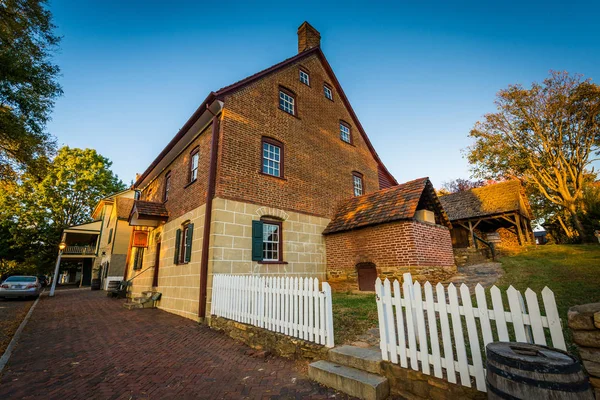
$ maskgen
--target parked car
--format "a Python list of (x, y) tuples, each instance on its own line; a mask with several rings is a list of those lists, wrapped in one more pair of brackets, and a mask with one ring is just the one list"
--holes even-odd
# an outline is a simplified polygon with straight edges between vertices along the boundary
[(0, 297), (8, 298), (27, 297), (35, 297), (39, 296), (41, 289), (41, 285), (38, 278), (35, 276), (9, 276), (0, 286)]

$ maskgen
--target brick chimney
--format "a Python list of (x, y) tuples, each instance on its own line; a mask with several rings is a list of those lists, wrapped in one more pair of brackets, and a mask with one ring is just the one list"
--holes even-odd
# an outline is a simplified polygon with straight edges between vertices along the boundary
[(298, 52), (301, 53), (312, 48), (320, 46), (320, 41), (321, 37), (319, 32), (306, 21), (301, 24), (297, 31), (298, 37)]

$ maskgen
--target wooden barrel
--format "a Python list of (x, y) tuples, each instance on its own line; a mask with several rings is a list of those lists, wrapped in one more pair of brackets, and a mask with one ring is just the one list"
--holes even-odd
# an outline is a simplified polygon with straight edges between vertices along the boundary
[(583, 371), (581, 365), (574, 357), (563, 351), (544, 346), (521, 343), (495, 342), (487, 345), (486, 349), (487, 361), (487, 381), (488, 399), (524, 399), (528, 400), (549, 399), (594, 399), (588, 378)]

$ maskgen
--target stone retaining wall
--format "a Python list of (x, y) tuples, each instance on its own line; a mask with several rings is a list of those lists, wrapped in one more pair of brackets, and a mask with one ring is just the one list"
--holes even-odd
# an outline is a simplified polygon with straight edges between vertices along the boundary
[(487, 399), (487, 394), (479, 391), (474, 388), (470, 388), (457, 384), (450, 383), (444, 379), (437, 378), (423, 373), (388, 362), (381, 362), (383, 376), (387, 377), (389, 381), (391, 393), (397, 395), (407, 398), (417, 400), (426, 399), (443, 400), (466, 399)]
[(213, 329), (224, 332), (227, 335), (236, 340), (240, 341), (254, 349), (282, 357), (292, 359), (316, 360), (327, 359), (328, 348), (324, 346), (260, 328), (213, 315), (208, 321), (208, 325)]
[(573, 334), (573, 339), (577, 346), (584, 366), (590, 376), (590, 381), (595, 391), (596, 398), (600, 400), (600, 303), (593, 303), (573, 307), (568, 310), (568, 324)]

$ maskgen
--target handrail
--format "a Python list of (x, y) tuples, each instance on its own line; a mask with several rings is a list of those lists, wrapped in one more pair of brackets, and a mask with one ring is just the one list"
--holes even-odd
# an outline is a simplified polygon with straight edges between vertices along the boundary
[(494, 243), (490, 242), (488, 242), (479, 237), (474, 233), (473, 232), (474, 244), (477, 249), (477, 240), (478, 240), (490, 248), (492, 256), (492, 259), (495, 260), (496, 254)]
[(141, 274), (149, 269), (154, 267), (155, 266), (151, 266), (141, 271), (137, 274), (131, 278), (126, 281), (128, 283), (130, 282), (138, 276), (141, 275)]

